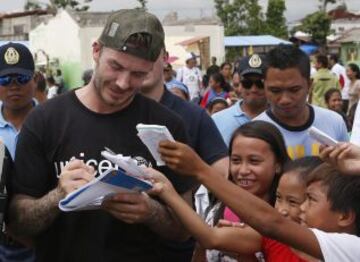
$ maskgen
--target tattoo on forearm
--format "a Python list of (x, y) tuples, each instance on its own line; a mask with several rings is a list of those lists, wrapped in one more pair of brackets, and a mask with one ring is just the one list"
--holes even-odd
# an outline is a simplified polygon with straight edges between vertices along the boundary
[(16, 195), (11, 202), (10, 207), (9, 226), (14, 234), (20, 236), (35, 236), (48, 227), (54, 220), (59, 213), (58, 204), (63, 195), (58, 189), (54, 189), (46, 195), (41, 198), (37, 199), (28, 196), (22, 195)]
[(153, 199), (153, 206), (152, 213), (147, 223), (150, 229), (158, 234), (162, 237), (167, 239), (178, 240), (182, 241), (186, 240), (188, 236), (187, 232), (182, 225), (170, 208), (163, 204)]

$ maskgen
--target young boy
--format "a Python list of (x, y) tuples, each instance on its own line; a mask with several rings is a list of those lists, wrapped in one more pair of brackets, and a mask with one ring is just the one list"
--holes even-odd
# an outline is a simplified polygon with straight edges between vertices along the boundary
[[(360, 176), (345, 176), (327, 164), (323, 164), (313, 171), (307, 184), (307, 198), (302, 207), (302, 223), (307, 226), (300, 225), (285, 218), (268, 204), (219, 176), (216, 172), (208, 166), (186, 145), (175, 142), (163, 141), (160, 145), (160, 153), (169, 167), (182, 174), (194, 176), (240, 217), (247, 224), (264, 236), (277, 240), (296, 249), (304, 252), (318, 259), (329, 261), (357, 261), (360, 257), (360, 206)], [(167, 202), (172, 199), (163, 199)], [(159, 189), (164, 190), (165, 186)]]

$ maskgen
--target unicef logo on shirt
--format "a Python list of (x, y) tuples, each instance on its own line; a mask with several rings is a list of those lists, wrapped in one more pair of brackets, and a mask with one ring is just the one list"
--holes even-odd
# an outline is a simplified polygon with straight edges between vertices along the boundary
[(137, 161), (137, 165), (140, 166), (152, 167), (152, 165), (150, 161), (148, 161), (144, 158), (140, 156), (136, 156), (133, 158)]
[[(84, 161), (86, 165), (91, 166), (97, 171), (95, 176), (101, 175), (109, 169), (116, 169), (120, 168), (117, 165), (106, 159), (102, 159), (100, 160), (91, 158), (87, 159), (84, 152), (80, 152), (76, 158)], [(64, 168), (71, 160), (70, 158), (70, 160), (62, 161), (55, 161), (54, 164), (56, 175), (59, 179), (59, 177)], [(139, 166), (152, 167), (152, 163), (141, 156), (136, 156), (132, 159), (136, 160), (136, 164)]]

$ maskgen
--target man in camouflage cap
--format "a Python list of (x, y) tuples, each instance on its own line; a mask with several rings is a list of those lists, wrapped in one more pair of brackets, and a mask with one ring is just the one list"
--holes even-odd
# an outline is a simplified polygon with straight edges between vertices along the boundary
[[(99, 40), (93, 43), (94, 73), (89, 83), (83, 87), (54, 98), (42, 105), (30, 115), (20, 135), (15, 164), (17, 171), (14, 181), (14, 194), (11, 206), (13, 226), (17, 233), (34, 237), (35, 242), (37, 261), (161, 261), (164, 250), (159, 244), (162, 237), (180, 241), (188, 237), (187, 233), (173, 217), (166, 206), (144, 193), (121, 193), (106, 199), (98, 210), (60, 213), (58, 206), (59, 201), (67, 195), (94, 178), (94, 174), (101, 174), (110, 168), (117, 168), (114, 164), (103, 158), (100, 153), (107, 146), (117, 153), (132, 157), (149, 166), (156, 166), (156, 162), (136, 134), (136, 124), (141, 123), (166, 125), (176, 140), (187, 142), (185, 129), (181, 120), (175, 115), (157, 103), (138, 94), (138, 90), (164, 46), (164, 31), (158, 19), (153, 15), (141, 10), (121, 10), (112, 14), (109, 18)], [(170, 179), (179, 193), (188, 192), (193, 185), (192, 181), (177, 176), (167, 167), (160, 168)]]

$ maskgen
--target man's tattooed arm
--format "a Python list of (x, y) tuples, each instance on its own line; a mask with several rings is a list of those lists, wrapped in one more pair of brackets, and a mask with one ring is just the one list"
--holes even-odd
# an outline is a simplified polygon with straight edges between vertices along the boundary
[(64, 197), (64, 193), (57, 188), (42, 197), (37, 199), (26, 195), (15, 195), (12, 200), (10, 204), (9, 213), (9, 222), (8, 226), (13, 234), (16, 236), (22, 236), (31, 237), (35, 236), (46, 229), (53, 222), (56, 217), (60, 212), (58, 206), (59, 201)]

